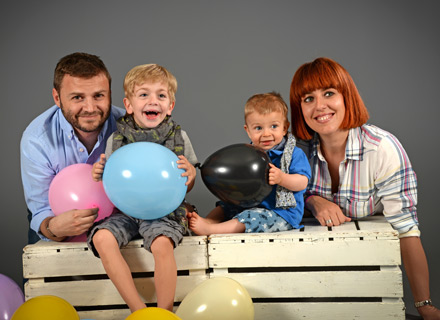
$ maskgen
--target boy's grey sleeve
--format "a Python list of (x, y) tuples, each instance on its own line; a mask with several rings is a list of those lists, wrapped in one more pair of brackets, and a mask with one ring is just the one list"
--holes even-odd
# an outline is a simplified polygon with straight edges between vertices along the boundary
[(106, 144), (105, 153), (106, 159), (107, 161), (112, 153), (112, 148), (113, 138), (114, 134), (111, 134), (108, 139)]
[(193, 165), (197, 164), (198, 160), (193, 148), (190, 140), (187, 134), (183, 129), (181, 132), (182, 133), (182, 137), (184, 141), (184, 155), (191, 164)]

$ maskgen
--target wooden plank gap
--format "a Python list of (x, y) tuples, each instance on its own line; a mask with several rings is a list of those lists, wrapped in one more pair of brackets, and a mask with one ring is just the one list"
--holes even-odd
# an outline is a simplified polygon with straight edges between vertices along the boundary
[(124, 309), (128, 309), (128, 306), (125, 304), (119, 304), (115, 305), (108, 305), (88, 306), (74, 306), (77, 312), (91, 311), (106, 310), (113, 310)]
[(351, 302), (349, 303), (358, 302), (364, 303), (369, 302), (382, 302), (382, 297), (324, 297), (320, 298), (312, 297), (290, 298), (283, 298), (278, 297), (274, 298), (254, 298), (252, 299), (254, 303), (277, 303), (281, 302), (286, 303), (291, 303), (306, 302), (310, 303), (315, 302), (329, 302), (333, 303), (338, 302)]

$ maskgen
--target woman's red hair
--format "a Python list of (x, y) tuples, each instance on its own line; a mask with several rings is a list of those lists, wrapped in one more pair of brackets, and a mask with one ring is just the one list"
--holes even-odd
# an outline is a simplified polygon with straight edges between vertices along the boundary
[(357, 89), (349, 73), (338, 63), (328, 58), (318, 58), (313, 61), (302, 65), (295, 73), (290, 88), (290, 98), (292, 133), (298, 138), (304, 140), (309, 140), (313, 137), (314, 132), (306, 123), (302, 112), (301, 103), (302, 98), (307, 94), (319, 89), (333, 88), (340, 92), (344, 98), (345, 110), (345, 117), (341, 125), (340, 129), (349, 129), (361, 126), (367, 122), (369, 118), (369, 114)]

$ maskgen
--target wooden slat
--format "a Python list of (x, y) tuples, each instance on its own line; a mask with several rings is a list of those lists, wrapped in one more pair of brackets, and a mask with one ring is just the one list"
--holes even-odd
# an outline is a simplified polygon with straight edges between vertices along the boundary
[[(252, 298), (296, 298), (363, 297), (385, 297), (398, 298), (403, 296), (402, 281), (402, 275), (399, 267), (386, 271), (340, 271), (296, 272), (260, 272), (219, 274), (218, 276), (232, 278), (242, 285), (249, 293)], [(212, 278), (217, 276), (215, 271), (210, 277)]]
[(260, 245), (257, 243), (210, 243), (208, 247), (209, 261), (209, 265), (214, 268), (243, 267), (282, 267), (321, 266), (351, 266), (374, 265), (400, 265), (400, 252), (399, 248), (396, 244), (397, 240), (377, 240), (375, 241), (324, 241), (289, 243), (280, 243), (276, 242)]
[(392, 303), (359, 303), (355, 302), (339, 303), (332, 302), (314, 303), (254, 303), (255, 316), (255, 320), (279, 319), (286, 320), (308, 319), (312, 320), (316, 319), (359, 320), (373, 320), (405, 319), (404, 304), (400, 299)]
[(373, 215), (375, 216), (370, 216), (363, 219), (359, 219), (358, 222), (359, 226), (361, 230), (369, 230), (377, 232), (388, 232), (390, 231), (396, 233), (394, 234), (398, 234), (398, 232), (393, 229), (390, 224), (383, 215)]
[[(337, 303), (331, 303), (327, 302), (317, 303), (254, 303), (255, 320), (267, 320), (269, 319), (290, 320), (309, 319), (307, 320), (324, 319), (353, 320), (353, 319), (366, 320), (383, 320), (396, 319), (405, 320), (404, 304), (400, 299), (394, 302), (387, 303), (377, 302), (371, 302), (361, 303), (357, 302)], [(129, 310), (101, 310), (99, 311), (84, 311), (78, 312), (81, 319), (110, 320), (118, 320), (125, 319), (129, 314)]]
[[(30, 280), (25, 284), (25, 292), (26, 300), (41, 295), (54, 295), (64, 299), (74, 306), (98, 306), (126, 304), (123, 300), (110, 280), (106, 279), (102, 280), (73, 281), (59, 282), (45, 282)], [(195, 276), (178, 276), (175, 298), (176, 302), (182, 301), (187, 294), (198, 285), (208, 278), (208, 275), (199, 275)], [(144, 299), (146, 303), (156, 303), (156, 298), (153, 278), (135, 278), (135, 284), (139, 293)]]
[(128, 309), (109, 309), (111, 310), (107, 310), (85, 311), (79, 311), (78, 313), (81, 319), (105, 320), (122, 320), (127, 318), (130, 314), (130, 310)]
[(281, 242), (284, 240), (288, 242), (298, 238), (304, 241), (326, 241), (329, 239), (337, 240), (364, 239), (371, 239), (375, 240), (379, 234), (382, 239), (397, 239), (397, 233), (390, 225), (383, 216), (373, 216), (358, 221), (359, 225), (364, 226), (357, 231), (355, 222), (349, 222), (342, 225), (329, 228), (315, 223), (307, 222), (303, 230), (296, 229), (289, 231), (273, 233), (251, 233), (229, 234), (215, 234), (208, 237), (209, 244), (222, 243), (231, 243), (254, 242), (262, 243), (271, 242)]
[[(105, 320), (122, 320), (129, 316), (130, 312), (128, 308), (126, 309), (115, 309), (105, 310), (83, 311), (79, 311), (78, 313), (81, 319)], [(174, 313), (176, 312), (178, 307), (174, 307), (173, 311)]]
[(363, 219), (358, 221), (359, 228), (363, 231), (367, 231), (371, 234), (366, 237), (371, 237), (377, 239), (382, 239), (388, 236), (389, 233), (392, 233), (396, 237), (398, 237), (398, 232), (392, 228), (390, 224), (386, 220), (384, 216), (378, 215), (380, 216), (376, 216), (368, 217), (368, 219)]
[[(94, 256), (85, 243), (64, 243), (40, 241), (37, 244), (25, 246), (23, 256), (23, 269), (25, 278), (33, 278), (66, 276), (106, 274), (100, 259)], [(174, 251), (178, 270), (201, 269), (208, 269), (206, 237), (184, 237), (183, 241)], [(132, 272), (146, 272), (154, 270), (154, 260), (152, 254), (142, 247), (142, 240), (136, 240), (131, 242), (125, 247), (120, 250), (128, 263)]]

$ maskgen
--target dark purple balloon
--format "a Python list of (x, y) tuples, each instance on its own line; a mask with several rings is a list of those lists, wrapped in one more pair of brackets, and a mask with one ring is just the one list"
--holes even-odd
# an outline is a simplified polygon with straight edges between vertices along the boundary
[(0, 273), (0, 320), (10, 320), (15, 311), (25, 302), (24, 295), (21, 289), (13, 280), (6, 276)]
[(207, 158), (201, 167), (201, 174), (203, 182), (212, 193), (221, 200), (225, 202), (235, 204), (245, 208), (254, 207), (261, 203), (265, 197), (269, 195), (272, 190), (272, 186), (268, 184), (268, 176), (271, 162), (265, 151), (250, 144), (242, 144), (229, 145), (217, 151)]

